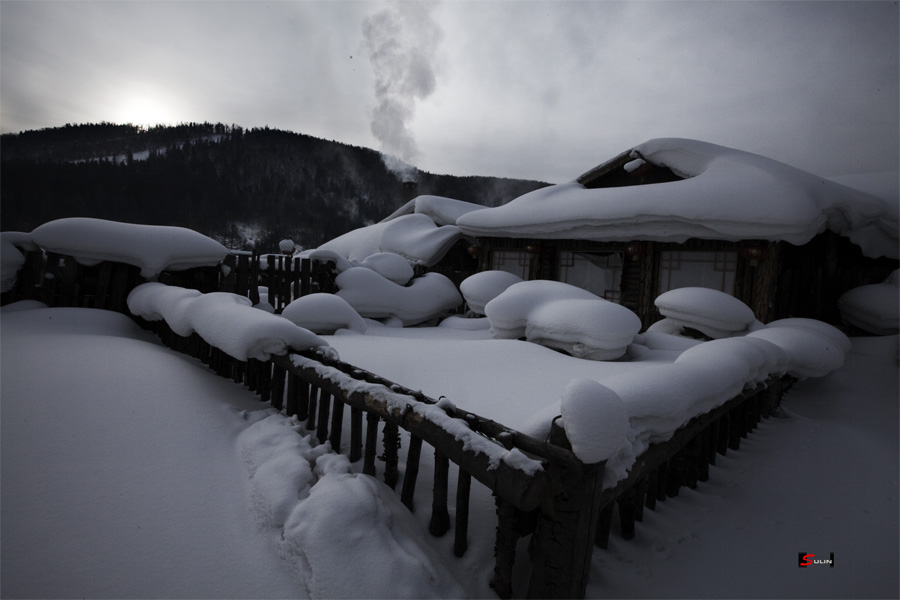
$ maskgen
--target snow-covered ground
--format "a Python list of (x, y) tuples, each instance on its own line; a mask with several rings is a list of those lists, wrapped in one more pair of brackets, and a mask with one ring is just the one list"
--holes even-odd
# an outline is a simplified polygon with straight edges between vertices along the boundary
[[(319, 446), (299, 425), (264, 405), (242, 387), (216, 376), (198, 362), (166, 350), (122, 315), (85, 309), (29, 309), (15, 305), (2, 311), (2, 519), (2, 597), (135, 597), (490, 597), (488, 582), (493, 565), (493, 501), (486, 489), (474, 484), (469, 550), (461, 560), (452, 557), (452, 535), (434, 539), (427, 534), (427, 509), (410, 514), (384, 485), (353, 473), (361, 468)], [(785, 397), (781, 417), (769, 419), (710, 470), (710, 480), (646, 512), (633, 541), (612, 536), (609, 550), (595, 549), (588, 597), (898, 597), (898, 337), (856, 338), (844, 367), (822, 378), (799, 382)], [(636, 361), (607, 363), (573, 358), (532, 343), (490, 338), (485, 331), (449, 327), (389, 328), (370, 321), (365, 334), (346, 332), (322, 336), (345, 360), (512, 426), (528, 429), (531, 418), (558, 402), (566, 383), (577, 376), (601, 379), (604, 371), (627, 371), (672, 361), (679, 351), (658, 349)], [(428, 451), (424, 452), (417, 502), (425, 506), (431, 485)], [(834, 552), (835, 566), (797, 567), (800, 551), (824, 559)], [(518, 572), (514, 592), (524, 594), (524, 573)]]

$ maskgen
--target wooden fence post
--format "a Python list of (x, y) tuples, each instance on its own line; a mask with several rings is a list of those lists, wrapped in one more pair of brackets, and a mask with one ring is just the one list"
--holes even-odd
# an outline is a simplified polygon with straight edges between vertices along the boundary
[[(567, 464), (555, 460), (545, 464), (550, 478), (549, 495), (545, 497), (540, 509), (529, 549), (532, 563), (532, 571), (528, 589), (528, 598), (583, 598), (586, 591), (597, 524), (605, 463), (586, 464), (575, 461)], [(569, 444), (562, 429), (555, 421), (551, 427), (550, 443), (564, 447)]]

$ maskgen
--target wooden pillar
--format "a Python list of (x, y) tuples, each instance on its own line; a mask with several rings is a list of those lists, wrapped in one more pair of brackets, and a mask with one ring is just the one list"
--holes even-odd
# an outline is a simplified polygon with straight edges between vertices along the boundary
[(501, 599), (510, 598), (512, 594), (512, 571), (515, 560), (516, 544), (519, 536), (516, 532), (516, 510), (514, 506), (495, 495), (495, 499), (498, 522), (495, 543), (495, 566), (490, 585)]
[(411, 435), (409, 447), (407, 451), (407, 460), (401, 492), (401, 500), (406, 507), (412, 512), (414, 512), (414, 495), (419, 466), (422, 443), (422, 439), (415, 435)]
[(432, 535), (436, 537), (442, 536), (449, 528), (450, 524), (449, 514), (447, 505), (448, 499), (449, 459), (439, 451), (435, 449), (434, 462), (434, 480), (432, 502), (432, 513), (429, 525), (429, 530)]
[(391, 489), (395, 488), (399, 476), (398, 469), (398, 452), (400, 444), (400, 439), (397, 425), (389, 422), (385, 422), (382, 433), (383, 437), (383, 445), (385, 465), (384, 481)]
[[(605, 461), (597, 464), (585, 464), (575, 460), (573, 455), (573, 462), (567, 463), (552, 461), (545, 465), (550, 482), (548, 505), (540, 508), (529, 550), (533, 566), (528, 591), (529, 598), (581, 598), (585, 595), (598, 519)], [(563, 429), (554, 421), (551, 430), (550, 442), (559, 445), (566, 438)]]
[(366, 414), (367, 422), (367, 432), (365, 446), (364, 462), (363, 473), (374, 477), (376, 473), (375, 465), (375, 461), (377, 453), (377, 443), (379, 416), (375, 413), (369, 412)]
[(469, 513), (469, 502), (471, 482), (471, 475), (463, 470), (459, 469), (455, 507), (456, 509), (455, 534), (454, 537), (454, 554), (457, 558), (463, 556), (467, 548), (467, 533)]

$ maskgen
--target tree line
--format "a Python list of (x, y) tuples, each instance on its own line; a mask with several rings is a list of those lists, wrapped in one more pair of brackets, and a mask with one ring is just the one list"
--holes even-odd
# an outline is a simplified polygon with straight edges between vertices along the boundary
[[(250, 129), (219, 123), (192, 123), (148, 128), (100, 122), (0, 135), (0, 227), (6, 231), (28, 231), (45, 222), (62, 217), (84, 216), (127, 222), (190, 227), (238, 249), (273, 251), (280, 239), (289, 238), (304, 247), (314, 247), (345, 232), (380, 220), (404, 203), (402, 177), (387, 168), (378, 151), (268, 127)], [(414, 170), (418, 194), (434, 194), (494, 207), (547, 184), (540, 182), (475, 176), (467, 177), (440, 175)], [(242, 238), (239, 231), (249, 225), (263, 233), (252, 241)]]

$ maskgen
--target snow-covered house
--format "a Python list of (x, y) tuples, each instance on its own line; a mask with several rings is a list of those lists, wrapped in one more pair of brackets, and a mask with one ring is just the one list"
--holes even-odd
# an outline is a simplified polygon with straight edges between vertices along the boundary
[(898, 189), (896, 172), (831, 181), (758, 155), (698, 141), (668, 138), (649, 141), (620, 154), (570, 182), (534, 191), (499, 207), (468, 211), (452, 222), (465, 236), (477, 239), (480, 268), (513, 272), (524, 279), (550, 279), (574, 284), (632, 309), (647, 326), (659, 318), (653, 300), (668, 290), (692, 285), (725, 291), (749, 305), (761, 322), (797, 315), (838, 323), (837, 298), (852, 287), (881, 282), (898, 266)]

